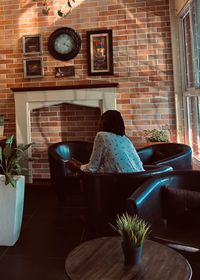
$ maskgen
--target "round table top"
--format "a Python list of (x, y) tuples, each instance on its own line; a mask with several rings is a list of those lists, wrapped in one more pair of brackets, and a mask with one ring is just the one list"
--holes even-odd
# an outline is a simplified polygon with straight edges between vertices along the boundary
[(71, 280), (113, 280), (140, 280), (185, 280), (191, 279), (192, 273), (191, 267), (185, 258), (180, 254), (171, 248), (150, 240), (145, 240), (142, 253), (142, 258), (141, 263), (135, 266), (125, 266), (123, 254), (121, 246), (121, 237), (101, 237), (103, 238), (94, 239), (83, 243), (70, 252), (66, 260), (65, 265), (66, 273)]

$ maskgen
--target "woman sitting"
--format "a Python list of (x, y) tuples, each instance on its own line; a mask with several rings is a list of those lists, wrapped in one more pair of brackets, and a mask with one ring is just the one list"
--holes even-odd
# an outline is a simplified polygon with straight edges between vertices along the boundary
[(144, 171), (142, 161), (141, 161), (133, 144), (130, 140), (125, 134), (125, 127), (123, 119), (119, 111), (113, 110), (109, 110), (102, 114), (99, 123), (99, 129), (94, 140), (93, 150), (88, 164), (83, 164), (75, 159), (73, 159), (67, 162), (67, 165), (70, 169), (75, 171), (80, 170), (86, 172), (122, 173)]

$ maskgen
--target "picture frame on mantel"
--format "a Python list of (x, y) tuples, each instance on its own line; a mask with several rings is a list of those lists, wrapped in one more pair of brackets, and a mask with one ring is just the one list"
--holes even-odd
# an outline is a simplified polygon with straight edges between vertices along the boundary
[(87, 39), (87, 51), (88, 71), (88, 76), (101, 75), (113, 75), (113, 51), (112, 34), (112, 30), (108, 29), (110, 30), (99, 30), (87, 31), (86, 35)]
[(24, 78), (40, 78), (44, 76), (43, 62), (42, 58), (38, 57), (40, 58), (35, 57), (37, 58), (28, 58), (24, 59), (23, 64), (24, 62)]
[(22, 38), (22, 43), (23, 55), (29, 55), (38, 54), (36, 55), (42, 54), (42, 36), (39, 34), (35, 35), (24, 35)]

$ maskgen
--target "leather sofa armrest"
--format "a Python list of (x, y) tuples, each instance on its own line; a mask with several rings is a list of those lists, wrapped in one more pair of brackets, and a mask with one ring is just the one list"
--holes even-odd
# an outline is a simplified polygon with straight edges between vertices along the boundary
[(68, 176), (66, 175), (71, 174), (71, 170), (66, 167), (66, 165), (65, 161), (59, 154), (53, 153), (49, 154), (49, 161), (51, 177), (53, 177), (55, 176), (56, 178)]
[(173, 167), (175, 171), (176, 170), (180, 170), (185, 169), (192, 170), (192, 152), (191, 150), (187, 150), (185, 153), (181, 153), (176, 155), (173, 155), (167, 158), (167, 159), (155, 161), (154, 164), (159, 165), (168, 165)]
[(187, 169), (191, 170), (192, 168), (192, 150), (190, 146), (185, 144), (175, 143), (163, 143), (161, 144), (156, 144), (145, 147), (138, 149), (137, 150), (138, 154), (143, 162), (143, 164), (148, 164), (163, 165), (167, 165), (172, 166), (174, 170), (178, 170)]
[(146, 221), (151, 224), (153, 228), (158, 226), (159, 225), (163, 224), (163, 215), (162, 202), (161, 191), (162, 187), (166, 185), (168, 179), (167, 178), (163, 180), (158, 178), (160, 177), (156, 175), (156, 178), (152, 178), (147, 181), (138, 188), (127, 200), (127, 211), (132, 215), (136, 214)]

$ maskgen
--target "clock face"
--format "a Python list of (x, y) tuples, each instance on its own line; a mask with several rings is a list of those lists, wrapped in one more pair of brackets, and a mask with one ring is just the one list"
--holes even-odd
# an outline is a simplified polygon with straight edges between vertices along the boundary
[(74, 42), (72, 38), (73, 37), (71, 37), (67, 34), (62, 34), (58, 36), (55, 40), (54, 46), (56, 51), (61, 54), (67, 54), (72, 51), (74, 46)]
[(59, 60), (65, 61), (73, 58), (79, 53), (81, 45), (81, 40), (79, 35), (72, 29), (67, 27), (63, 27), (56, 30), (51, 34), (48, 40), (48, 49), (51, 55), (55, 58)]

